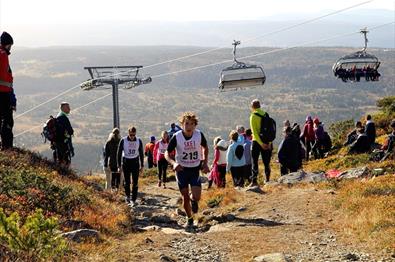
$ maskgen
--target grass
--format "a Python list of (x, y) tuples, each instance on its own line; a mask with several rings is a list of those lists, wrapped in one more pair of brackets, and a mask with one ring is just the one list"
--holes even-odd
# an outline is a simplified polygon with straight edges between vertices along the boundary
[(347, 181), (338, 185), (338, 193), (335, 205), (338, 209), (343, 210), (344, 216), (338, 225), (346, 233), (351, 237), (357, 236), (360, 241), (369, 243), (369, 245), (379, 250), (383, 248), (390, 250), (395, 251), (395, 176), (389, 175), (376, 178), (362, 182), (358, 180)]
[(45, 218), (56, 218), (59, 224), (59, 230), (64, 231), (74, 230), (76, 222), (86, 228), (92, 228), (100, 231), (104, 237), (124, 235), (130, 231), (130, 218), (127, 211), (127, 207), (121, 204), (119, 196), (114, 193), (102, 191), (102, 180), (78, 177), (73, 171), (59, 167), (52, 162), (42, 158), (39, 154), (17, 149), (9, 152), (0, 152), (0, 202), (5, 214), (9, 215), (16, 212), (19, 216), (22, 223), (30, 216), (36, 213), (36, 209), (41, 209)]

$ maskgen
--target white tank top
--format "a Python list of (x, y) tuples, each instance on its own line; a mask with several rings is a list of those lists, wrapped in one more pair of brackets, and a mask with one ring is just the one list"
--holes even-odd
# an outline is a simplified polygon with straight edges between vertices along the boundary
[(177, 142), (176, 153), (176, 162), (180, 164), (185, 167), (195, 167), (199, 166), (202, 158), (201, 141), (201, 132), (198, 130), (196, 128), (192, 136), (189, 140), (185, 140), (182, 130), (175, 133), (176, 138)]
[(225, 151), (219, 150), (219, 158), (217, 164), (219, 165), (223, 165), (227, 163), (226, 160), (227, 151)]
[(158, 144), (158, 155), (157, 155), (159, 158), (159, 155), (164, 155), (167, 149), (168, 145), (168, 143), (164, 143), (163, 140), (160, 140)]
[(136, 140), (134, 141), (130, 141), (129, 142), (128, 137), (124, 137), (123, 140), (123, 149), (124, 147), (123, 153), (123, 157), (124, 157), (128, 159), (133, 159), (139, 156), (139, 150), (140, 142), (140, 138), (136, 137)]

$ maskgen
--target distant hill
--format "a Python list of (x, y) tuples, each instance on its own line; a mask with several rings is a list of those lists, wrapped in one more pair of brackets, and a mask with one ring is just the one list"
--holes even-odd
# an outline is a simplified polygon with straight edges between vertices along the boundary
[[(230, 131), (238, 124), (248, 126), (249, 102), (254, 98), (258, 98), (262, 101), (263, 107), (281, 124), (284, 119), (288, 119), (292, 122), (303, 122), (307, 114), (317, 115), (327, 125), (338, 120), (354, 118), (358, 119), (367, 111), (375, 111), (375, 101), (381, 97), (395, 94), (395, 49), (384, 49), (372, 48), (368, 51), (380, 58), (382, 62), (380, 69), (382, 76), (379, 82), (344, 83), (334, 77), (331, 68), (336, 59), (359, 49), (354, 48), (326, 47), (304, 47), (258, 56), (246, 62), (263, 64), (268, 79), (263, 88), (235, 92), (219, 93), (217, 88), (219, 73), (229, 63), (164, 77), (154, 77), (157, 75), (209, 64), (231, 59), (231, 49), (226, 49), (180, 61), (147, 69), (142, 73), (153, 76), (153, 83), (130, 90), (120, 90), (121, 128), (123, 132), (131, 122), (137, 126), (139, 135), (146, 143), (149, 136), (158, 135), (172, 123), (182, 111), (189, 110), (195, 111), (200, 118), (199, 128), (203, 130), (211, 143), (212, 139), (219, 134), (225, 139)], [(158, 46), (113, 47), (57, 47), (13, 50), (10, 60), (15, 77), (15, 87), (18, 98), (18, 114), (89, 78), (87, 73), (82, 67), (90, 65), (149, 65), (210, 49), (203, 47)], [(76, 153), (73, 163), (81, 170), (96, 170), (100, 168), (101, 147), (112, 128), (112, 107), (111, 98), (109, 97), (83, 109), (70, 117), (76, 131), (75, 141)], [(77, 89), (15, 121), (15, 135), (32, 126), (43, 124), (50, 114), (56, 113), (60, 101), (67, 100), (74, 109), (106, 94), (110, 90), (84, 92)], [(49, 156), (48, 144), (42, 144), (39, 128), (15, 140), (16, 144), (43, 152)], [(267, 47), (249, 47), (240, 49), (240, 56), (255, 54), (275, 50)]]

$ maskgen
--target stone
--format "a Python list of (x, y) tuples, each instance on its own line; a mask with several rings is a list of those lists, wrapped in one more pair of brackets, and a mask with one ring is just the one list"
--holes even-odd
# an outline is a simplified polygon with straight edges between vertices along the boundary
[(163, 215), (159, 215), (151, 217), (150, 221), (154, 223), (165, 224), (172, 224), (176, 222), (172, 220), (172, 219), (167, 216)]
[(383, 168), (376, 168), (372, 170), (372, 175), (377, 176), (379, 176), (384, 175), (385, 171)]
[(182, 217), (186, 216), (186, 212), (183, 210), (179, 208), (176, 209), (176, 214), (180, 216), (184, 216)]
[(278, 183), (287, 184), (294, 184), (300, 182), (305, 178), (306, 174), (303, 170), (295, 172), (282, 176), (278, 179)]
[(247, 210), (247, 208), (245, 207), (241, 207), (236, 210), (238, 212), (242, 212)]
[(300, 171), (294, 172), (280, 177), (278, 180), (278, 183), (283, 184), (294, 184), (303, 182), (308, 183), (316, 183), (321, 182), (327, 180), (327, 177), (326, 177), (324, 172), (312, 173), (306, 173), (306, 172), (302, 170)]
[(358, 178), (367, 177), (370, 175), (370, 171), (367, 167), (364, 167), (360, 168), (354, 168), (347, 171), (343, 173), (339, 176), (339, 178), (344, 179)]
[(75, 231), (67, 232), (60, 235), (62, 236), (78, 243), (82, 242), (87, 239), (93, 239), (97, 241), (99, 241), (99, 233), (97, 230), (87, 229), (80, 229)]
[(148, 217), (148, 218), (152, 217), (153, 213), (150, 211), (145, 211), (143, 212), (142, 212), (140, 216), (143, 217)]
[(349, 253), (345, 255), (344, 258), (344, 259), (352, 261), (358, 261), (359, 259), (359, 258), (356, 254), (350, 253)]
[(174, 207), (177, 207), (182, 204), (182, 198), (180, 197), (176, 197), (178, 198), (172, 198), (169, 202), (170, 205)]
[(149, 238), (146, 238), (145, 241), (146, 244), (153, 243), (155, 242), (151, 239)]
[(225, 219), (227, 222), (231, 222), (235, 220), (236, 219), (235, 215), (231, 214), (227, 214), (226, 216), (225, 214)]
[(262, 194), (265, 192), (258, 186), (254, 186), (252, 187), (248, 187), (244, 190), (247, 192), (250, 192)]
[(211, 226), (209, 230), (208, 229), (208, 233), (213, 233), (220, 232), (231, 231), (232, 229), (232, 225), (225, 223), (223, 224), (219, 224)]
[(157, 231), (161, 229), (161, 227), (156, 225), (151, 225), (153, 226), (149, 226), (142, 228), (142, 230), (147, 231)]
[(203, 211), (202, 214), (206, 216), (212, 215), (213, 213), (214, 212), (210, 209), (207, 209)]
[(327, 179), (325, 172), (320, 172), (316, 173), (307, 173), (306, 178), (305, 176), (304, 182), (317, 183), (324, 181), (328, 180)]
[(273, 254), (268, 254), (259, 256), (254, 258), (253, 261), (256, 262), (289, 262), (283, 253), (271, 253)]
[(177, 261), (172, 258), (163, 254), (161, 254), (160, 257), (160, 261), (165, 262), (174, 262)]

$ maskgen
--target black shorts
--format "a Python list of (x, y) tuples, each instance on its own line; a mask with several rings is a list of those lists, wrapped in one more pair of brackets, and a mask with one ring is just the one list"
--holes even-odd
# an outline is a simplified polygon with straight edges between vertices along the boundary
[(187, 188), (189, 184), (191, 187), (196, 186), (201, 187), (200, 172), (200, 166), (196, 167), (190, 168), (184, 167), (182, 171), (178, 172), (176, 172), (176, 176), (178, 184), (180, 190), (184, 188)]

